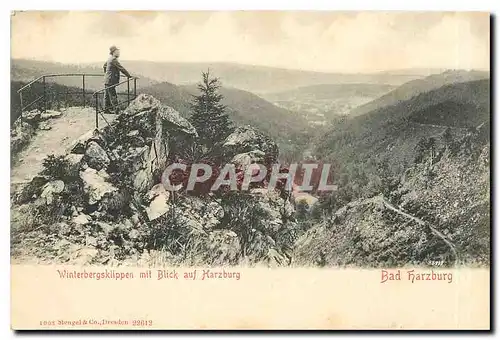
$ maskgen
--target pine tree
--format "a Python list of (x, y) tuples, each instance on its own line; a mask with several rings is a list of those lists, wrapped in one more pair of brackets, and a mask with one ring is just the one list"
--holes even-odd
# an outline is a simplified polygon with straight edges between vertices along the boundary
[(193, 113), (189, 120), (197, 130), (199, 137), (199, 142), (206, 152), (214, 149), (213, 148), (219, 146), (231, 132), (231, 122), (226, 112), (226, 106), (221, 103), (223, 96), (218, 92), (221, 85), (219, 79), (215, 77), (211, 78), (209, 69), (207, 72), (202, 72), (202, 82), (197, 85), (201, 94), (194, 96), (194, 100), (191, 105)]

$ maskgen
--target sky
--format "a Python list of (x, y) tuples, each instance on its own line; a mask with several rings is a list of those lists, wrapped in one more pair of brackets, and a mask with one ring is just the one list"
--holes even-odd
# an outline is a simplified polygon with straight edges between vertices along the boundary
[(70, 63), (100, 62), (106, 59), (110, 45), (119, 46), (122, 60), (140, 60), (174, 62), (233, 62), (296, 69), (337, 72), (375, 72), (385, 70), (413, 68), (438, 68), (489, 69), (490, 59), (490, 19), (488, 13), (470, 12), (352, 12), (315, 11), (301, 12), (268, 11), (198, 12), (191, 11), (149, 12), (40, 12), (15, 12), (11, 17), (11, 57)]

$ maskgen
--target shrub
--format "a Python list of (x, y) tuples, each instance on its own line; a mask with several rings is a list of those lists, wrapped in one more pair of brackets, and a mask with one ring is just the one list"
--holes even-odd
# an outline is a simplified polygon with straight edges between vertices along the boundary
[(122, 217), (129, 217), (132, 215), (132, 211), (130, 207), (131, 196), (127, 191), (122, 189), (118, 192), (107, 195), (101, 202), (102, 206), (102, 210), (104, 211), (114, 220), (118, 219)]
[[(270, 219), (269, 213), (258, 203), (257, 199), (238, 192), (229, 192), (222, 199), (221, 204), (224, 210), (224, 216), (223, 227), (233, 231), (237, 234), (240, 241), (241, 253), (241, 257), (249, 256), (251, 252), (260, 252), (264, 249), (255, 249), (252, 245), (261, 234), (269, 236), (266, 226), (266, 222)], [(261, 233), (256, 233), (258, 231)]]
[(52, 154), (44, 158), (43, 165), (44, 169), (42, 170), (41, 174), (47, 176), (52, 180), (65, 180), (71, 177), (70, 164), (68, 160), (66, 160), (64, 156), (56, 156)]

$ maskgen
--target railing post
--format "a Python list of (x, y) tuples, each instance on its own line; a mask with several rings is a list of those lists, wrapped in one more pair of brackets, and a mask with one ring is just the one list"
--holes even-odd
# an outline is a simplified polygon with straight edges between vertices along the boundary
[(130, 78), (127, 77), (127, 107), (130, 103)]
[(68, 92), (69, 92), (68, 88), (66, 88), (65, 95), (65, 107), (66, 107), (70, 106), (68, 104)]
[[(86, 81), (87, 76), (101, 76), (97, 74), (74, 73), (70, 73), (66, 74), (48, 74), (42, 75), (21, 87), (17, 92), (19, 94), (20, 104), (20, 114), (18, 117), (22, 123), (24, 119), (24, 111), (33, 106), (34, 108), (44, 112), (54, 107), (58, 109), (65, 105), (69, 105), (69, 103), (73, 98), (77, 99), (77, 97), (72, 97), (72, 95), (78, 95), (80, 92), (83, 96), (83, 106), (87, 106), (87, 101), (86, 96), (87, 92)], [(59, 91), (57, 86), (52, 89), (49, 89), (48, 78), (56, 77), (58, 76), (75, 76), (82, 77), (82, 89), (76, 92), (70, 92), (69, 89), (63, 90), (65, 93), (64, 104), (62, 97), (63, 92)], [(34, 101), (28, 102), (30, 100), (32, 92), (35, 91), (35, 95), (37, 90), (32, 88), (40, 84), (42, 85), (42, 95), (37, 97)], [(132, 98), (129, 80), (127, 80), (127, 100), (130, 104)], [(96, 105), (97, 115), (99, 112), (99, 98), (96, 96)], [(90, 100), (88, 101), (88, 105), (91, 106), (93, 93), (91, 92)], [(135, 87), (136, 87), (135, 77), (134, 80), (134, 97), (136, 93)], [(29, 97), (23, 93), (28, 92)]]
[(95, 96), (96, 112), (96, 129), (98, 129), (98, 125), (99, 127), (98, 122), (98, 92)]
[(46, 80), (44, 75), (42, 79), (43, 85), (43, 112), (46, 112), (47, 108), (46, 93)]
[(23, 119), (23, 111), (24, 109), (23, 104), (23, 100), (22, 91), (18, 94), (20, 94), (20, 104), (21, 108), (20, 117), (21, 125), (22, 127)]
[(82, 79), (83, 95), (83, 107), (87, 106), (86, 105), (85, 89), (85, 74), (82, 75)]

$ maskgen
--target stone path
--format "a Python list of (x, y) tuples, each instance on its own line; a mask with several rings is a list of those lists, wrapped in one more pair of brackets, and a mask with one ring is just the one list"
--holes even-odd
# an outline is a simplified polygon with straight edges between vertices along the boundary
[[(73, 141), (90, 130), (95, 129), (95, 112), (93, 108), (71, 107), (64, 110), (62, 115), (57, 118), (47, 120), (47, 125), (51, 127), (50, 130), (38, 130), (36, 134), (31, 140), (28, 146), (17, 155), (17, 159), (11, 166), (11, 185), (28, 182), (43, 169), (43, 161), (49, 154), (60, 155), (65, 154)], [(116, 118), (116, 115), (104, 115), (106, 120), (110, 123)], [(100, 115), (99, 122), (99, 127), (104, 127), (106, 123)]]

